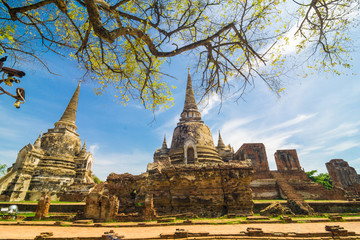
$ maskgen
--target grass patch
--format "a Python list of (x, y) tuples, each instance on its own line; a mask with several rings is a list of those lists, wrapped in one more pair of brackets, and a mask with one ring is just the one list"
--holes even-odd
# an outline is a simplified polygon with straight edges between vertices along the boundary
[(0, 216), (0, 221), (3, 222), (7, 222), (18, 221), (15, 219), (2, 219)]
[(345, 214), (337, 214), (343, 217), (360, 217), (360, 214), (349, 214), (343, 213)]
[(288, 200), (280, 199), (275, 199), (271, 200), (263, 199), (261, 200), (253, 200), (254, 203), (269, 203), (278, 202), (283, 203), (287, 201)]
[(290, 217), (294, 219), (299, 218), (306, 218), (304, 219), (309, 218), (327, 218), (327, 215), (322, 214), (320, 215), (310, 215), (296, 216), (292, 216)]
[(319, 200), (305, 199), (305, 202), (317, 202), (330, 203), (345, 202), (349, 202), (345, 200)]

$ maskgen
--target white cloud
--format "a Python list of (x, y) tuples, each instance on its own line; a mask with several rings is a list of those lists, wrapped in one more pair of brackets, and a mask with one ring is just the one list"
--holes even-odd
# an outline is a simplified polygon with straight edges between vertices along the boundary
[(90, 145), (89, 149), (90, 150), (88, 151), (94, 155), (96, 154), (97, 150), (99, 150), (99, 148), (100, 148), (98, 144), (92, 144), (94, 145)]
[(202, 117), (206, 116), (213, 108), (217, 106), (221, 103), (221, 99), (218, 94), (213, 94), (206, 100), (205, 100), (198, 105), (199, 108), (201, 113)]
[(346, 137), (351, 137), (359, 133), (360, 128), (359, 130), (360, 123), (356, 122), (357, 123), (351, 122), (345, 122), (347, 123), (343, 123), (336, 128), (330, 130), (324, 133), (319, 136), (323, 141), (328, 141), (331, 139), (336, 139)]
[(333, 154), (345, 151), (351, 149), (351, 148), (360, 147), (360, 143), (358, 141), (354, 141), (350, 140), (348, 141), (342, 142), (335, 145), (327, 148), (325, 149), (328, 154)]
[(295, 22), (291, 27), (289, 31), (286, 33), (285, 38), (289, 39), (288, 40), (286, 43), (284, 39), (282, 39), (276, 43), (275, 49), (279, 48), (282, 54), (284, 55), (288, 55), (295, 54), (297, 51), (297, 47), (295, 47), (301, 43), (301, 41), (305, 40), (306, 39), (301, 36), (295, 36), (295, 34), (298, 29), (298, 26)]
[[(309, 115), (300, 115), (293, 119), (284, 122), (269, 128), (268, 129), (267, 124), (263, 124), (264, 122), (266, 123), (266, 119), (252, 116), (247, 118), (240, 118), (223, 123), (221, 130), (223, 136), (232, 142), (237, 142), (237, 143), (246, 141), (247, 143), (254, 142), (263, 142), (265, 141), (271, 144), (277, 143), (276, 146), (283, 146), (287, 139), (302, 131), (302, 130), (294, 128), (289, 131), (285, 131), (284, 128), (290, 127), (308, 119), (314, 116), (315, 114)], [(239, 127), (244, 126), (243, 129)]]
[[(160, 127), (158, 127), (151, 132), (154, 132), (152, 133), (157, 135), (159, 140), (156, 148), (160, 148), (162, 144), (164, 136), (166, 137), (168, 148), (171, 143), (171, 139), (174, 129), (179, 121), (180, 117), (180, 115), (178, 114), (176, 114), (172, 117), (167, 118), (165, 119), (169, 119), (163, 123)], [(155, 149), (152, 150), (155, 151)]]
[(239, 128), (239, 127), (247, 125), (257, 119), (257, 117), (252, 116), (250, 117), (244, 118), (240, 118), (232, 119), (226, 122), (224, 122), (220, 128), (222, 134), (223, 133), (225, 135), (235, 135), (234, 132), (235, 131), (239, 132), (244, 130)]
[(309, 155), (314, 152), (317, 151), (322, 150), (320, 149), (324, 149), (324, 145), (319, 145), (317, 146), (309, 146), (299, 149), (301, 150), (299, 154), (299, 155), (306, 156), (304, 155)]
[(285, 130), (287, 127), (294, 126), (316, 115), (314, 114), (310, 114), (308, 115), (299, 115), (294, 118), (281, 123), (273, 127), (269, 128), (264, 117), (261, 118), (257, 116), (251, 116), (247, 118), (239, 118), (225, 122), (221, 127), (221, 133), (225, 144), (230, 143), (236, 152), (243, 143), (263, 143), (265, 146), (269, 163), (271, 168), (275, 168), (275, 164), (273, 156), (277, 149), (294, 149), (302, 147), (299, 143), (293, 142), (289, 140), (303, 130), (299, 127), (299, 128), (294, 127), (290, 130)]
[(312, 114), (301, 114), (294, 118), (286, 121), (268, 129), (267, 131), (279, 130), (280, 129), (286, 128), (292, 126), (293, 126), (309, 119), (312, 118), (318, 114), (316, 113)]
[(273, 168), (275, 167), (275, 163), (274, 154), (277, 150), (284, 149), (296, 149), (301, 146), (299, 144), (288, 142), (290, 141), (288, 140), (302, 130), (292, 130), (294, 131), (280, 132), (275, 132), (267, 136), (261, 137), (259, 135), (259, 141), (257, 142), (261, 142), (264, 143), (266, 150), (270, 167)]

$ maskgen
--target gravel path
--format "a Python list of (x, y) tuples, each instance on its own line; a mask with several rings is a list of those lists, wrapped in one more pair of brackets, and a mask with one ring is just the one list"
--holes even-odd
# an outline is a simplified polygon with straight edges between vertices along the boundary
[(241, 231), (245, 231), (249, 227), (254, 227), (261, 228), (265, 232), (295, 232), (299, 233), (312, 232), (325, 232), (325, 225), (340, 225), (349, 231), (353, 231), (360, 234), (360, 222), (340, 222), (336, 223), (300, 223), (278, 224), (238, 224), (216, 225), (195, 225), (173, 226), (140, 227), (122, 227), (118, 228), (112, 227), (76, 227), (54, 226), (32, 226), (10, 225), (0, 225), (0, 239), (33, 239), (42, 232), (53, 232), (55, 237), (100, 237), (103, 233), (112, 229), (113, 230), (120, 235), (124, 235), (127, 238), (146, 238), (159, 236), (162, 233), (173, 233), (178, 228), (186, 229), (190, 232), (208, 232), (212, 234), (238, 233)]

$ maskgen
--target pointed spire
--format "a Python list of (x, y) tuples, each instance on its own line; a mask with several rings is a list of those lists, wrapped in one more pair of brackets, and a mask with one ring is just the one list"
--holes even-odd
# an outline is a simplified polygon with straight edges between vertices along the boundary
[(166, 136), (165, 134), (164, 137), (164, 141), (163, 139), (162, 149), (167, 149)]
[(41, 139), (42, 133), (41, 131), (38, 137), (35, 141), (33, 145), (35, 149), (40, 149), (41, 147)]
[(86, 152), (87, 151), (87, 147), (86, 144), (87, 140), (85, 139), (82, 149), (83, 150)]
[(185, 100), (183, 111), (181, 114), (181, 118), (180, 121), (201, 121), (201, 115), (198, 109), (196, 102), (192, 85), (192, 82), (190, 74), (190, 70), (188, 70), (188, 75)]
[(225, 148), (225, 145), (223, 141), (219, 130), (219, 135), (217, 148)]
[(85, 139), (84, 143), (79, 155), (82, 156), (84, 156), (86, 154), (87, 150), (86, 141), (88, 140)]
[(187, 110), (191, 110), (195, 109), (198, 110), (196, 102), (192, 85), (192, 82), (190, 74), (190, 69), (188, 69), (188, 75), (186, 91), (185, 102), (183, 111)]
[(55, 122), (55, 127), (69, 126), (70, 127), (75, 131), (77, 128), (75, 124), (77, 108), (78, 101), (80, 88), (81, 83), (81, 79), (74, 93), (65, 110), (62, 116), (58, 122), (56, 124)]

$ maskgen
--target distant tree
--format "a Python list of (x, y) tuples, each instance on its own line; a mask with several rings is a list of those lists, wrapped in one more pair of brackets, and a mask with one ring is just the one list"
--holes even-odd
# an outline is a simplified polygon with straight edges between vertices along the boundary
[(95, 183), (98, 184), (102, 183), (102, 182), (94, 173), (92, 176)]
[(169, 75), (163, 72), (161, 66), (175, 56), (182, 54), (192, 54), (189, 58), (193, 60), (193, 66), (202, 76), (202, 86), (205, 95), (214, 92), (221, 94), (229, 88), (237, 90), (239, 98), (249, 85), (253, 85), (255, 79), (261, 79), (275, 92), (281, 91), (281, 76), (290, 71), (288, 50), (290, 45), (296, 45), (296, 55), (294, 64), (304, 63), (315, 71), (321, 68), (339, 73), (337, 66), (349, 67), (349, 29), (357, 24), (359, 0), (306, 0), (302, 1), (288, 0), (116, 0), (0, 0), (0, 54), (6, 53), (19, 58), (26, 54), (40, 61), (39, 52), (40, 48), (64, 56), (69, 56), (78, 61), (80, 67), (86, 70), (86, 75), (98, 83), (99, 87), (95, 92), (100, 93), (111, 86), (120, 102), (125, 104), (131, 99), (138, 99), (146, 108), (154, 109), (172, 101)]
[(326, 189), (331, 190), (333, 186), (332, 183), (331, 179), (328, 173), (321, 173), (317, 175), (315, 175), (317, 172), (317, 170), (313, 170), (306, 173), (308, 177), (308, 178), (317, 183), (319, 183), (323, 185)]
[(5, 164), (1, 164), (0, 162), (0, 177), (4, 175), (5, 173), (6, 175), (7, 165)]

